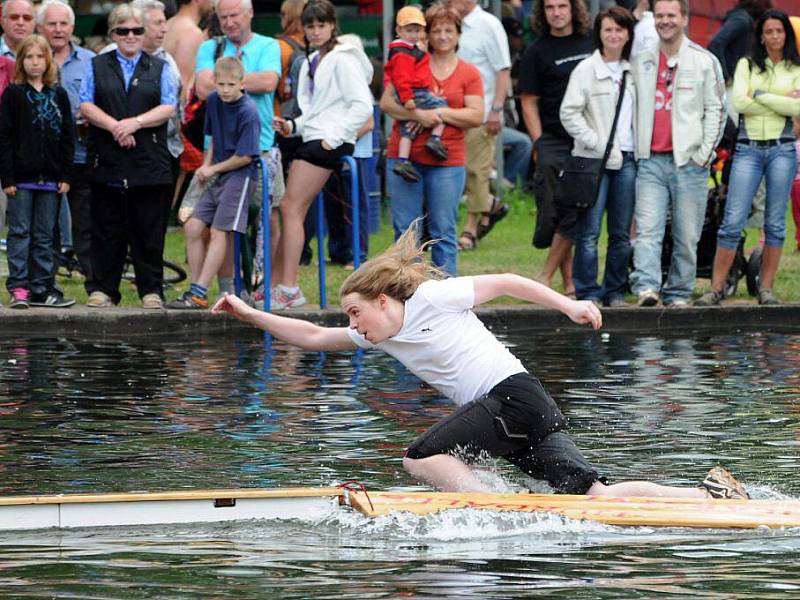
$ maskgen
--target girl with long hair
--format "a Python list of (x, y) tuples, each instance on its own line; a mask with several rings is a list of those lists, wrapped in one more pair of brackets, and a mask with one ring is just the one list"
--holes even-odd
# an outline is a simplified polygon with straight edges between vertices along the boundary
[(418, 437), (407, 450), (402, 464), (411, 475), (444, 491), (490, 491), (469, 466), (472, 458), (483, 455), (506, 459), (532, 477), (546, 480), (559, 493), (624, 496), (719, 497), (748, 497), (743, 487), (725, 470), (715, 466), (699, 488), (668, 487), (646, 482), (626, 482), (610, 485), (582, 455), (566, 431), (566, 419), (542, 385), (473, 313), (473, 307), (506, 294), (564, 312), (572, 321), (599, 329), (603, 321), (599, 310), (592, 302), (572, 300), (537, 282), (512, 273), (444, 278), (442, 272), (426, 263), (424, 249), (417, 243), (417, 220), (386, 252), (368, 261), (346, 279), (340, 290), (340, 303), (349, 320), (349, 327), (322, 327), (309, 322), (258, 311), (235, 296), (228, 293), (213, 306), (212, 313), (226, 312), (289, 343), (311, 351), (377, 349), (392, 355), (416, 375), (460, 407)]
[(329, 0), (310, 0), (303, 10), (301, 18), (304, 30), (308, 57), (301, 68), (298, 83), (298, 104), (302, 114), (294, 119), (274, 118), (273, 126), (283, 136), (302, 136), (303, 143), (295, 154), (290, 169), (285, 193), (281, 201), (282, 230), (272, 276), (271, 306), (276, 309), (296, 307), (305, 303), (305, 298), (296, 280), (304, 241), (303, 222), (308, 208), (342, 158), (352, 154), (359, 129), (372, 115), (372, 97), (368, 86), (373, 69), (365, 55), (352, 45), (340, 43), (337, 38), (337, 21), (334, 6)]
[(770, 9), (758, 20), (752, 52), (737, 63), (733, 86), (733, 103), (740, 116), (740, 124), (730, 177), (723, 221), (718, 233), (710, 290), (694, 302), (699, 306), (718, 305), (723, 298), (724, 284), (731, 266), (757, 190), (762, 178), (766, 178), (766, 201), (764, 219), (764, 246), (760, 275), (759, 304), (778, 304), (773, 288), (785, 237), (785, 214), (794, 176), (797, 166), (792, 117), (800, 115), (800, 97), (796, 94), (800, 86), (800, 62), (793, 29), (786, 13)]
[(23, 40), (18, 48), (13, 82), (5, 91), (0, 102), (0, 180), (8, 199), (8, 260), (9, 274), (6, 285), (11, 297), (11, 308), (27, 308), (31, 301), (41, 302), (50, 291), (54, 264), (54, 235), (60, 195), (69, 191), (72, 172), (75, 131), (68, 95), (58, 83), (58, 69), (47, 40), (39, 35), (30, 35)]

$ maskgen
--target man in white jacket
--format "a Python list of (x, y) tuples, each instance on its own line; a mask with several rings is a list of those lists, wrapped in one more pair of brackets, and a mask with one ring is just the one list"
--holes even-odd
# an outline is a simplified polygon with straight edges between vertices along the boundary
[[(722, 134), (725, 117), (724, 97), (725, 88), (720, 65), (713, 55), (684, 36), (684, 31), (688, 23), (688, 0), (656, 0), (654, 9), (656, 28), (660, 39), (658, 47), (644, 51), (634, 59), (633, 69), (637, 92), (636, 145), (638, 164), (635, 215), (637, 234), (634, 250), (634, 272), (630, 278), (640, 306), (655, 306), (661, 297), (665, 306), (687, 306), (695, 282), (697, 249), (706, 210), (709, 167)], [(667, 216), (671, 211), (673, 248), (666, 286), (662, 287), (662, 244)]]

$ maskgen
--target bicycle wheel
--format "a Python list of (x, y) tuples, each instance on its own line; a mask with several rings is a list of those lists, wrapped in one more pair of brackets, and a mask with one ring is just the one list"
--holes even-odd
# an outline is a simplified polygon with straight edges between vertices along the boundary
[[(167, 261), (163, 261), (163, 281), (164, 285), (173, 285), (181, 282), (187, 279), (187, 274), (185, 270), (177, 264)], [(135, 273), (132, 262), (128, 256), (125, 261), (123, 269), (122, 278), (127, 281), (135, 283)]]

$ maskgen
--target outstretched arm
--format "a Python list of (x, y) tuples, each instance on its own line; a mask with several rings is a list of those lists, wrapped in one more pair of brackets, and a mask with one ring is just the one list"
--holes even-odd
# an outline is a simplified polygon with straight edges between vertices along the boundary
[(228, 313), (240, 320), (251, 324), (263, 330), (288, 343), (307, 350), (323, 351), (328, 350), (352, 350), (357, 348), (356, 344), (351, 340), (346, 327), (332, 328), (319, 326), (304, 320), (280, 316), (257, 310), (249, 306), (235, 295), (227, 293), (215, 303), (211, 310), (213, 314)]
[(502, 274), (480, 275), (473, 277), (475, 295), (474, 304), (478, 305), (489, 301), (495, 298), (506, 295), (525, 300), (558, 310), (568, 316), (572, 321), (582, 324), (589, 324), (595, 329), (599, 329), (602, 325), (602, 317), (599, 309), (591, 301), (579, 301), (573, 300), (533, 280), (511, 273)]

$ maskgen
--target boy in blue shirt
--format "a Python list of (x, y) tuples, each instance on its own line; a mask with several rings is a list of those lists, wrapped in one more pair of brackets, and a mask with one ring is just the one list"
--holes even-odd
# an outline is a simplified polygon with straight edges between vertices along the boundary
[(216, 275), (224, 261), (233, 232), (246, 233), (249, 201), (254, 191), (258, 174), (255, 160), (260, 156), (260, 121), (256, 105), (243, 91), (244, 70), (241, 61), (234, 57), (222, 57), (216, 61), (214, 71), (215, 89), (206, 100), (205, 134), (212, 136), (203, 165), (194, 175), (207, 187), (185, 226), (187, 252), (192, 282), (190, 289), (180, 297), (166, 305), (171, 309), (208, 309), (207, 291), (212, 278)]

